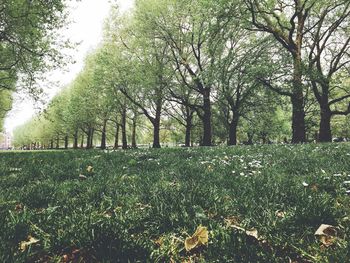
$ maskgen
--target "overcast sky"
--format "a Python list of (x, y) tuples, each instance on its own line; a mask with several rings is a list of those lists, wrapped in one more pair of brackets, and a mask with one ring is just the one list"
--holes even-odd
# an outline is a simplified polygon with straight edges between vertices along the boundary
[[(83, 67), (83, 62), (87, 53), (94, 48), (101, 42), (102, 38), (103, 23), (109, 12), (110, 8), (110, 0), (84, 0), (78, 2), (74, 1), (74, 3), (70, 4), (70, 15), (73, 22), (65, 32), (63, 32), (65, 36), (69, 38), (73, 42), (79, 42), (80, 44), (73, 53), (75, 64), (69, 65), (66, 70), (53, 73), (48, 76), (49, 81), (59, 81), (59, 87), (63, 87), (71, 82)], [(18, 126), (29, 120), (37, 111), (33, 101), (19, 94), (15, 94), (13, 108), (8, 114), (8, 116), (5, 121), (5, 130), (11, 132)], [(116, 0), (122, 12), (132, 8), (134, 0)], [(47, 101), (58, 92), (59, 88), (53, 88), (45, 90), (48, 95)]]

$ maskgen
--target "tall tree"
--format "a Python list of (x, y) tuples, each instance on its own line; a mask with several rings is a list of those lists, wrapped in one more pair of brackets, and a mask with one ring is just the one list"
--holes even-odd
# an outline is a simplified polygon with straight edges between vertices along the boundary
[[(308, 68), (313, 92), (319, 105), (320, 110), (319, 141), (324, 142), (332, 142), (331, 123), (331, 118), (336, 115), (346, 115), (350, 114), (350, 87), (343, 84), (349, 75), (350, 69), (350, 1), (331, 1), (328, 3), (323, 3), (312, 13), (315, 26), (306, 39), (308, 50)], [(343, 105), (343, 109), (339, 109), (339, 105), (347, 100), (347, 105)]]
[[(41, 1), (12, 0), (14, 1), (1, 1), (0, 8), (0, 90), (8, 90), (12, 91), (19, 87), (24, 89), (36, 97), (40, 89), (35, 87), (36, 80), (42, 77), (41, 72), (53, 66), (57, 66), (61, 60), (61, 56), (59, 50), (65, 43), (58, 39), (57, 29), (61, 29), (66, 22), (66, 1), (61, 0)], [(0, 101), (4, 98), (0, 96)]]
[(292, 128), (293, 132), (292, 143), (306, 142), (306, 138), (304, 100), (303, 71), (302, 51), (304, 38), (308, 29), (306, 27), (310, 12), (316, 3), (316, 0), (274, 0), (272, 1), (244, 0), (251, 15), (251, 19), (252, 23), (256, 29), (271, 34), (288, 52), (291, 55), (293, 63), (293, 78), (291, 91), (283, 95), (287, 95), (291, 98), (292, 108)]

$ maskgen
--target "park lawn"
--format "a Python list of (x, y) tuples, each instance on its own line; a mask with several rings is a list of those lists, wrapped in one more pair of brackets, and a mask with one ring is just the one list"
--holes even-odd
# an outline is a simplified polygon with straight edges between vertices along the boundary
[[(282, 145), (180, 149), (169, 148), (157, 150), (133, 150), (112, 152), (94, 151), (8, 152), (0, 152), (0, 262), (59, 262), (66, 261), (85, 262), (294, 262), (350, 262), (350, 198), (347, 194), (346, 181), (350, 181), (350, 144), (326, 144), (322, 145)], [(198, 226), (206, 227), (208, 231), (208, 243), (198, 245), (188, 252), (184, 247), (184, 240), (195, 233)], [(322, 242), (314, 234), (321, 224), (328, 224), (337, 227), (337, 233)], [(87, 179), (78, 177), (83, 174)]]

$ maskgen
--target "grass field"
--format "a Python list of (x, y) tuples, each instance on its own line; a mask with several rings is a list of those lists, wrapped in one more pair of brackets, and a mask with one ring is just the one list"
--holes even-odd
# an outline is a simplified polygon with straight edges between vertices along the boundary
[[(350, 262), (350, 198), (346, 192), (350, 179), (350, 144), (326, 144), (297, 146), (283, 145), (219, 148), (136, 150), (112, 152), (92, 151), (15, 152), (0, 153), (0, 262), (156, 262)], [(184, 246), (185, 239), (193, 235), (199, 226), (207, 227), (208, 233), (208, 243), (195, 243), (193, 249), (187, 251)], [(337, 233), (321, 238), (314, 235), (321, 224), (328, 224), (336, 227)]]

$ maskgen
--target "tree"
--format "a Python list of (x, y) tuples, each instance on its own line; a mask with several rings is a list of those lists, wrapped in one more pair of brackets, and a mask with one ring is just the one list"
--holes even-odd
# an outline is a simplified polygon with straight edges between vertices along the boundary
[[(61, 62), (62, 58), (58, 50), (66, 44), (56, 40), (58, 35), (56, 29), (61, 29), (66, 22), (66, 5), (64, 0), (38, 1), (12, 0), (14, 1), (1, 1), (0, 7), (0, 90), (14, 91), (17, 87), (21, 87), (36, 97), (41, 90), (35, 87), (36, 80), (41, 77), (43, 71), (53, 66), (57, 66)], [(0, 98), (6, 100), (6, 96)]]
[(137, 7), (140, 13), (143, 24), (151, 28), (156, 28), (156, 38), (162, 40), (170, 49), (170, 57), (173, 63), (173, 67), (185, 86), (200, 96), (202, 101), (195, 105), (191, 105), (201, 120), (203, 125), (202, 146), (208, 146), (212, 145), (212, 93), (214, 88), (210, 73), (215, 57), (215, 51), (211, 47), (210, 38), (211, 16), (211, 9), (204, 5), (205, 1), (190, 2), (181, 0), (167, 1), (139, 1)]
[(163, 108), (165, 94), (168, 84), (167, 75), (167, 56), (164, 55), (167, 50), (166, 45), (158, 41), (154, 38), (155, 32), (151, 29), (146, 29), (141, 27), (137, 18), (130, 20), (130, 18), (124, 18), (124, 26), (122, 29), (111, 26), (116, 31), (110, 32), (112, 45), (116, 47), (112, 64), (115, 66), (113, 70), (117, 72), (119, 78), (115, 83), (115, 88), (119, 90), (128, 100), (140, 109), (153, 126), (153, 148), (160, 148), (160, 139), (159, 135), (160, 131), (161, 116)]
[[(313, 14), (315, 29), (310, 32), (310, 36), (306, 39), (308, 50), (308, 68), (313, 92), (318, 103), (320, 109), (319, 142), (332, 142), (331, 123), (331, 118), (336, 115), (346, 115), (350, 114), (350, 89), (349, 83), (344, 85), (347, 77), (349, 81), (350, 59), (350, 39), (349, 35), (350, 21), (350, 1), (336, 1), (338, 2), (323, 3), (317, 8)], [(344, 100), (348, 100), (348, 104), (343, 106), (343, 110), (336, 109), (338, 104), (339, 107)]]
[(280, 94), (290, 96), (292, 105), (292, 126), (293, 134), (292, 143), (306, 142), (304, 101), (303, 70), (302, 52), (304, 37), (307, 31), (306, 23), (312, 9), (317, 1), (315, 0), (297, 0), (293, 1), (285, 0), (264, 1), (252, 0), (244, 0), (251, 15), (251, 22), (256, 29), (271, 34), (282, 46), (291, 55), (293, 63), (293, 78), (291, 92), (285, 92)]

